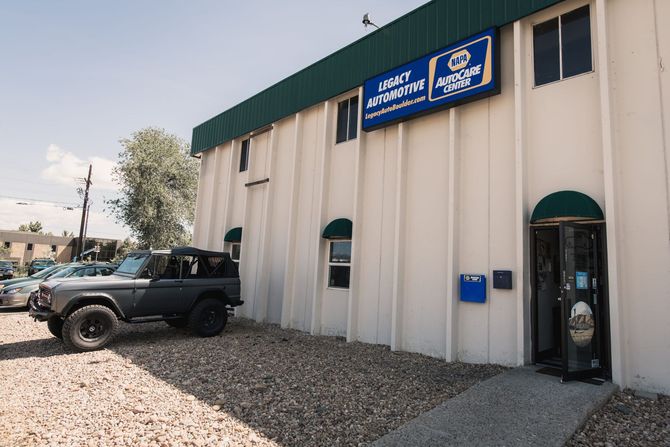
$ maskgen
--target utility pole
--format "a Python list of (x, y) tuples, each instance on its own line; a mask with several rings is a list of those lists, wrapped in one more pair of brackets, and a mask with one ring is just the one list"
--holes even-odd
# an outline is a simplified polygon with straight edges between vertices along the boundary
[(78, 261), (84, 249), (84, 237), (85, 225), (88, 219), (88, 213), (89, 209), (88, 204), (89, 190), (91, 183), (92, 164), (89, 165), (88, 175), (85, 180), (86, 184), (84, 192), (84, 198), (83, 200), (82, 215), (79, 236), (78, 245), (78, 249), (76, 253)]

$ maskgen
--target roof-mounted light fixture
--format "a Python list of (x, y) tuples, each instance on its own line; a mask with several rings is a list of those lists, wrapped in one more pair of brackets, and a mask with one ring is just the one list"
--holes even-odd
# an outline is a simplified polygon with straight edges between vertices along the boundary
[(368, 24), (369, 25), (373, 26), (378, 29), (380, 28), (374, 23), (370, 20), (369, 13), (365, 13), (363, 17), (362, 22), (367, 29)]

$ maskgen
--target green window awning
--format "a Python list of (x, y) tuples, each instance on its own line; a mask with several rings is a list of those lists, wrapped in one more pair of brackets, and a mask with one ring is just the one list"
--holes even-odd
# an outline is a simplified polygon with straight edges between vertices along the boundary
[(352, 221), (348, 219), (344, 218), (340, 218), (332, 221), (324, 228), (322, 235), (323, 238), (330, 239), (351, 239), (352, 235)]
[(540, 200), (533, 211), (530, 222), (533, 223), (539, 223), (555, 221), (588, 220), (603, 220), (604, 216), (600, 207), (592, 198), (585, 194), (575, 191), (560, 191), (551, 194)]
[(226, 234), (223, 241), (230, 242), (241, 242), (242, 234), (242, 227), (237, 227), (230, 229)]

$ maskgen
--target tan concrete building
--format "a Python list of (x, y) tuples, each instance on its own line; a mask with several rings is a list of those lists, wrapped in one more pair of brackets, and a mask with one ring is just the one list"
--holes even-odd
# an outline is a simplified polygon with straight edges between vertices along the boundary
[[(12, 260), (19, 265), (24, 265), (37, 258), (50, 258), (59, 263), (70, 262), (74, 256), (74, 252), (77, 242), (77, 238), (38, 234), (38, 233), (4, 230), (0, 230), (0, 242), (10, 253), (0, 257), (2, 259)], [(98, 261), (108, 261), (115, 257), (116, 253), (123, 241), (114, 239), (86, 238), (85, 245), (85, 251), (99, 245)], [(96, 254), (89, 254), (92, 260)]]
[(3, 259), (10, 259), (16, 262), (20, 265), (24, 265), (37, 258), (49, 258), (53, 259), (57, 262), (69, 262), (72, 257), (72, 253), (75, 243), (75, 239), (71, 237), (64, 237), (48, 235), (42, 235), (30, 232), (10, 231), (0, 231), (0, 240), (5, 248), (10, 250), (8, 255), (3, 256)]
[(194, 238), (196, 247), (229, 251), (239, 260), (245, 305), (237, 310), (239, 315), (317, 334), (347, 336), (347, 340), (390, 345), (391, 349), (418, 352), (452, 361), (514, 365), (535, 363), (557, 368), (566, 379), (598, 375), (623, 386), (670, 393), (670, 162), (668, 135), (670, 128), (670, 2), (658, 0), (567, 0), (478, 2), (435, 0), (193, 129), (193, 154), (202, 157)]

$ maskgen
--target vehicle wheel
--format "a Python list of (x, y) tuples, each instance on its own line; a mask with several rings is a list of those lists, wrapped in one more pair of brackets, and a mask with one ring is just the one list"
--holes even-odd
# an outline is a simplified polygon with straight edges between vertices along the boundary
[(71, 349), (79, 352), (96, 350), (101, 348), (109, 342), (118, 328), (118, 319), (114, 312), (109, 308), (103, 305), (90, 305), (81, 308), (69, 315), (64, 321), (62, 333), (64, 342), (67, 347)]
[(217, 335), (224, 329), (227, 322), (227, 313), (226, 306), (222, 301), (215, 299), (204, 299), (195, 305), (188, 317), (188, 327), (197, 335), (204, 337), (209, 337)]
[(64, 322), (61, 318), (55, 316), (51, 316), (47, 322), (47, 326), (52, 335), (60, 339), (64, 338), (63, 337), (62, 333)]
[(179, 318), (177, 319), (173, 319), (165, 320), (165, 323), (170, 326), (176, 328), (183, 328), (187, 326), (188, 322), (186, 318)]

